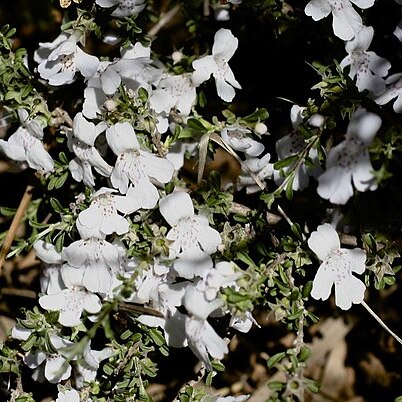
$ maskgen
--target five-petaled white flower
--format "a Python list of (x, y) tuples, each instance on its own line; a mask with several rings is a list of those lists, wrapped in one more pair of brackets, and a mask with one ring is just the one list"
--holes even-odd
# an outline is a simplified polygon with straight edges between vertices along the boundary
[(264, 151), (265, 147), (263, 144), (251, 138), (251, 131), (244, 127), (238, 125), (234, 125), (225, 127), (221, 132), (221, 136), (224, 141), (232, 148), (237, 151), (244, 152), (248, 156), (253, 157), (257, 157)]
[(94, 237), (101, 238), (105, 238), (107, 234), (116, 233), (120, 235), (129, 232), (129, 223), (126, 218), (118, 214), (119, 211), (125, 214), (129, 214), (137, 210), (139, 207), (132, 193), (134, 190), (131, 186), (125, 196), (116, 195), (117, 190), (103, 187), (91, 196), (92, 200), (91, 205), (86, 209), (79, 213), (76, 223), (78, 229), (84, 238)]
[[(296, 155), (303, 151), (307, 147), (307, 143), (303, 139), (298, 130), (299, 125), (303, 122), (303, 118), (302, 113), (305, 108), (297, 105), (293, 105), (290, 112), (293, 129), (291, 133), (279, 139), (276, 143), (276, 151), (278, 156), (278, 160), (284, 159), (292, 155)], [(311, 148), (309, 151), (308, 157), (312, 160), (314, 166), (308, 166), (304, 163), (301, 163), (297, 166), (298, 161), (293, 162), (284, 168), (278, 170), (274, 170), (273, 176), (276, 184), (280, 185), (285, 179), (286, 172), (295, 168), (297, 169), (294, 176), (292, 187), (294, 191), (303, 190), (309, 185), (309, 176), (313, 176), (315, 177), (320, 174), (322, 170), (319, 164), (317, 149)], [(321, 121), (319, 115), (315, 115), (315, 120)]]
[(387, 75), (388, 71), (391, 67), (391, 64), (385, 59), (378, 56), (374, 51), (367, 51), (372, 41), (374, 33), (374, 29), (371, 27), (363, 27), (355, 36), (354, 38), (346, 43), (346, 50), (349, 54), (341, 61), (340, 65), (342, 69), (350, 65), (349, 77), (353, 79), (356, 77), (356, 85), (359, 91), (367, 90), (375, 96), (381, 94), (385, 88), (385, 80), (382, 78)]
[(117, 123), (113, 126), (107, 129), (106, 134), (107, 141), (110, 147), (117, 156), (116, 164), (111, 174), (111, 182), (114, 187), (119, 189), (122, 194), (126, 194), (131, 181), (134, 188), (131, 195), (141, 208), (152, 209), (157, 203), (159, 199), (159, 194), (157, 188), (153, 182), (166, 183), (170, 181), (174, 172), (174, 167), (172, 163), (166, 159), (157, 156), (147, 151), (142, 150), (138, 141), (137, 137), (133, 128), (127, 121), (123, 123)]
[(28, 113), (25, 109), (19, 109), (18, 114), (21, 124), (17, 131), (11, 135), (7, 141), (0, 139), (0, 149), (4, 152), (6, 156), (15, 161), (23, 162), (27, 162), (29, 167), (47, 172), (53, 171), (54, 167), (53, 159), (44, 148), (42, 141), (43, 137), (43, 123), (37, 119), (30, 119)]
[(112, 244), (102, 239), (92, 238), (88, 239), (82, 239), (74, 242), (68, 246), (63, 248), (61, 255), (67, 263), (62, 266), (62, 277), (65, 284), (71, 284), (84, 286), (88, 290), (94, 292), (109, 293), (113, 280), (113, 276), (120, 268), (120, 260), (117, 248)]
[(269, 163), (271, 155), (268, 153), (260, 158), (253, 158), (247, 159), (243, 162), (242, 173), (238, 178), (237, 187), (239, 190), (246, 186), (246, 193), (251, 194), (262, 190), (260, 186), (256, 182), (255, 177), (262, 182), (266, 179), (272, 177), (274, 171), (272, 163)]
[(193, 74), (193, 81), (197, 86), (209, 79), (212, 73), (215, 80), (218, 95), (223, 100), (227, 102), (231, 102), (235, 95), (235, 89), (233, 88), (241, 89), (240, 85), (236, 80), (232, 71), (228, 64), (228, 62), (232, 57), (238, 46), (238, 39), (234, 36), (230, 30), (222, 28), (217, 31), (214, 38), (214, 42), (212, 50), (212, 55), (205, 56), (200, 59), (194, 61), (192, 65), (195, 71)]
[(173, 242), (169, 245), (170, 253), (170, 258), (179, 257), (174, 263), (174, 268), (180, 276), (187, 278), (191, 278), (195, 276), (199, 276), (203, 277), (213, 266), (210, 255), (216, 251), (221, 242), (221, 238), (219, 232), (209, 226), (207, 218), (201, 215), (195, 215), (192, 201), (190, 196), (183, 191), (174, 192), (160, 200), (159, 205), (160, 212), (172, 228), (167, 235), (167, 239)]
[(62, 33), (53, 42), (47, 43), (40, 43), (40, 48), (34, 53), (34, 60), (39, 63), (38, 70), (41, 77), (49, 82), (50, 85), (58, 86), (71, 83), (75, 80), (77, 70), (86, 78), (90, 78), (96, 73), (99, 63), (98, 58), (84, 52), (78, 45), (78, 41), (82, 39), (82, 35), (78, 33), (74, 33), (70, 35)]
[(366, 9), (372, 6), (375, 0), (312, 0), (305, 6), (305, 11), (306, 15), (310, 16), (316, 21), (320, 20), (332, 13), (333, 17), (333, 28), (334, 34), (343, 40), (351, 40), (363, 27), (362, 20), (360, 16), (350, 3), (355, 3), (359, 8)]
[(60, 381), (68, 379), (71, 375), (72, 368), (69, 362), (77, 357), (70, 351), (73, 343), (56, 335), (50, 335), (50, 344), (52, 350), (44, 351), (39, 351), (35, 353), (30, 352), (24, 357), (24, 361), (27, 366), (32, 369), (36, 369), (33, 375), (34, 379), (39, 381), (45, 378), (51, 383), (59, 383)]
[(392, 75), (387, 78), (385, 82), (386, 86), (386, 90), (379, 96), (375, 100), (376, 104), (383, 105), (395, 98), (397, 98), (393, 104), (393, 108), (396, 113), (402, 113), (402, 73), (398, 73)]
[(357, 304), (362, 302), (364, 297), (365, 287), (364, 283), (351, 273), (363, 274), (365, 267), (366, 254), (361, 248), (348, 249), (340, 248), (340, 241), (336, 230), (328, 223), (318, 226), (317, 231), (313, 232), (308, 240), (308, 244), (310, 248), (318, 257), (322, 262), (313, 281), (313, 286), (311, 294), (314, 299), (319, 299), (326, 300), (330, 295), (333, 284), (335, 284), (335, 302), (337, 306), (345, 310), (349, 309), (353, 303)]
[(226, 343), (215, 331), (212, 326), (208, 323), (207, 318), (211, 313), (220, 308), (223, 304), (222, 299), (216, 299), (212, 301), (208, 301), (205, 297), (205, 293), (195, 286), (189, 286), (186, 291), (184, 298), (184, 305), (189, 313), (185, 318), (185, 328), (189, 346), (193, 352), (204, 364), (207, 370), (212, 371), (212, 366), (208, 355), (221, 360), (227, 352), (228, 354), (228, 348)]
[(102, 306), (98, 296), (88, 291), (80, 286), (73, 286), (62, 290), (60, 292), (48, 295), (40, 296), (39, 303), (42, 308), (51, 311), (59, 311), (59, 316), (58, 320), (63, 326), (72, 327), (79, 325), (81, 322), (81, 316), (84, 310), (91, 314), (95, 314), (99, 312)]
[(378, 187), (374, 180), (373, 168), (371, 162), (369, 154), (367, 149), (381, 125), (382, 121), (378, 115), (370, 112), (363, 108), (360, 108), (355, 111), (350, 121), (344, 141), (334, 147), (330, 150), (326, 160), (326, 170), (318, 179), (319, 183), (317, 191), (322, 198), (330, 200), (333, 204), (345, 204), (353, 194), (352, 179), (356, 189), (363, 192), (369, 190), (374, 190)]
[(183, 116), (187, 116), (191, 113), (191, 109), (195, 102), (196, 98), (196, 86), (192, 79), (193, 75), (189, 73), (185, 73), (180, 75), (173, 75), (161, 79), (156, 89), (152, 91), (149, 101), (151, 108), (155, 110), (156, 113), (163, 113), (161, 112), (169, 113), (173, 107), (177, 112)]

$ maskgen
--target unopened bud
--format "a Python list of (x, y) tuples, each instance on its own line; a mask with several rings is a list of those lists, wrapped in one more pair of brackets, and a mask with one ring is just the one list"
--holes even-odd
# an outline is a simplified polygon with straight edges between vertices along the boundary
[(116, 102), (114, 100), (110, 99), (109, 99), (105, 101), (103, 105), (105, 109), (109, 112), (112, 112), (116, 110), (117, 106)]
[(314, 114), (309, 118), (308, 123), (312, 126), (318, 128), (319, 128), (323, 127), (325, 120), (324, 116), (323, 116), (319, 114)]
[(266, 134), (268, 130), (266, 125), (263, 123), (259, 122), (255, 125), (254, 130), (257, 135), (262, 135)]
[(171, 56), (173, 60), (174, 64), (175, 64), (181, 61), (183, 57), (183, 53), (179, 51), (174, 51)]

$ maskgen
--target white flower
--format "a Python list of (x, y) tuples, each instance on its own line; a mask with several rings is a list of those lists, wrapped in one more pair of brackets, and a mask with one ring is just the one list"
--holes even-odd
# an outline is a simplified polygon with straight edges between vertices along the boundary
[(214, 253), (221, 242), (221, 238), (218, 231), (210, 227), (206, 217), (199, 215), (195, 215), (191, 198), (186, 192), (174, 192), (160, 200), (159, 205), (160, 212), (171, 227), (166, 237), (173, 242), (169, 245), (170, 253), (170, 258), (179, 257), (174, 263), (174, 268), (180, 276), (187, 278), (191, 278), (195, 276), (204, 276), (212, 267), (212, 261), (209, 254)]
[(67, 144), (70, 150), (75, 153), (76, 157), (69, 162), (69, 168), (74, 179), (79, 182), (83, 181), (84, 184), (90, 187), (95, 187), (95, 182), (92, 170), (92, 166), (101, 176), (109, 177), (113, 168), (104, 161), (97, 150), (94, 146), (87, 145), (72, 136), (71, 132), (67, 132), (67, 136), (68, 140)]
[(42, 122), (36, 119), (28, 119), (28, 112), (24, 109), (19, 109), (18, 114), (20, 119), (21, 125), (16, 132), (11, 135), (7, 141), (0, 139), (0, 149), (4, 152), (6, 156), (13, 160), (21, 162), (27, 162), (29, 167), (47, 172), (52, 172), (54, 169), (53, 159), (44, 148), (42, 141), (43, 137), (43, 126)]
[(84, 310), (91, 314), (95, 314), (99, 312), (102, 306), (98, 296), (79, 286), (73, 286), (54, 294), (41, 296), (39, 300), (41, 307), (50, 311), (58, 311), (60, 312), (58, 320), (63, 326), (72, 327), (79, 325), (81, 322), (81, 316)]
[(365, 269), (366, 254), (361, 248), (349, 249), (340, 248), (340, 243), (338, 235), (334, 228), (329, 223), (318, 226), (317, 231), (313, 232), (308, 240), (308, 244), (310, 248), (318, 257), (322, 262), (313, 281), (313, 286), (311, 295), (315, 299), (320, 299), (325, 300), (329, 297), (333, 284), (335, 284), (335, 302), (337, 306), (345, 310), (349, 309), (353, 303), (361, 303), (364, 297), (365, 287), (364, 283), (353, 275), (352, 272), (359, 274), (363, 273)]
[(343, 40), (351, 40), (363, 27), (362, 20), (360, 16), (353, 7), (351, 3), (355, 3), (359, 8), (366, 9), (373, 5), (375, 0), (312, 0), (305, 6), (305, 14), (312, 17), (316, 21), (320, 20), (332, 13), (333, 19), (333, 28), (334, 34)]
[(50, 85), (58, 86), (68, 84), (74, 81), (77, 70), (86, 78), (92, 77), (96, 72), (99, 62), (97, 57), (87, 54), (79, 47), (77, 43), (80, 39), (78, 34), (73, 34), (69, 36), (65, 33), (61, 33), (52, 43), (40, 43), (40, 47), (35, 53), (34, 59), (39, 63), (38, 70), (41, 77), (49, 82)]
[(110, 14), (114, 17), (127, 17), (139, 14), (146, 6), (145, 0), (96, 0), (96, 4), (104, 8), (109, 8), (117, 5), (117, 8)]
[(270, 154), (268, 153), (261, 158), (254, 158), (246, 159), (243, 163), (248, 169), (242, 168), (242, 174), (238, 176), (238, 181), (237, 185), (238, 189), (243, 189), (241, 188), (246, 187), (247, 194), (251, 194), (262, 190), (257, 184), (255, 180), (250, 174), (250, 170), (262, 183), (266, 179), (272, 177), (274, 171), (272, 163), (269, 163), (270, 159)]
[(256, 320), (255, 320), (250, 311), (246, 311), (244, 316), (242, 317), (236, 316), (232, 316), (229, 323), (229, 326), (235, 329), (240, 332), (245, 333), (249, 332), (252, 327), (253, 324), (260, 328), (260, 326)]
[(359, 108), (353, 115), (349, 124), (344, 141), (334, 147), (330, 150), (326, 160), (326, 170), (318, 179), (319, 183), (317, 191), (322, 198), (330, 200), (333, 204), (345, 204), (353, 194), (352, 180), (355, 187), (358, 191), (376, 190), (377, 186), (374, 181), (373, 169), (368, 151), (367, 149), (380, 127), (382, 122), (380, 117), (373, 113), (367, 111), (363, 108)]
[(232, 263), (224, 261), (216, 263), (215, 268), (209, 271), (206, 276), (204, 281), (205, 283), (205, 296), (206, 300), (210, 301), (214, 300), (217, 296), (219, 290), (224, 287), (228, 287), (236, 284), (237, 279), (238, 279), (243, 275), (239, 272), (236, 272)]
[(64, 264), (62, 268), (62, 277), (65, 284), (80, 285), (93, 292), (109, 293), (112, 284), (114, 272), (118, 271), (120, 267), (120, 262), (118, 250), (114, 245), (102, 239), (91, 238), (76, 241), (68, 246), (63, 248), (61, 255), (68, 264)]
[(86, 345), (83, 354), (83, 358), (76, 362), (74, 369), (75, 379), (75, 384), (79, 389), (83, 388), (86, 382), (94, 381), (96, 377), (99, 366), (102, 361), (112, 356), (113, 354), (113, 348), (107, 347), (99, 351), (91, 349), (91, 342), (89, 341)]
[(223, 306), (223, 300), (217, 299), (210, 301), (207, 300), (205, 293), (202, 289), (202, 282), (197, 286), (188, 286), (185, 293), (183, 303), (189, 314), (185, 320), (186, 333), (188, 340), (188, 344), (194, 353), (204, 364), (207, 370), (211, 371), (212, 367), (209, 359), (208, 354), (217, 359), (222, 359), (225, 353), (228, 353), (227, 343), (217, 335), (212, 326), (208, 323), (207, 318), (210, 314)]
[(396, 99), (393, 105), (393, 108), (396, 113), (402, 113), (402, 73), (398, 73), (390, 76), (386, 79), (385, 83), (387, 87), (383, 94), (376, 98), (375, 102), (380, 105), (384, 105), (393, 99), (396, 98)]
[(195, 71), (193, 74), (193, 81), (197, 86), (209, 79), (212, 73), (216, 83), (217, 92), (220, 98), (227, 102), (231, 102), (235, 96), (235, 92), (234, 88), (241, 89), (240, 85), (236, 80), (232, 71), (228, 64), (228, 62), (232, 57), (238, 46), (238, 39), (227, 29), (222, 28), (217, 31), (214, 38), (214, 42), (212, 50), (212, 55), (202, 57), (202, 58), (193, 62), (193, 67)]
[(55, 335), (51, 335), (50, 340), (51, 346), (53, 350), (45, 352), (41, 351), (34, 353), (30, 352), (24, 357), (24, 361), (27, 366), (32, 369), (37, 369), (32, 376), (37, 380), (43, 380), (43, 375), (51, 383), (57, 383), (70, 377), (72, 369), (70, 363), (75, 357), (69, 350), (74, 343)]
[(139, 207), (147, 209), (152, 209), (156, 204), (159, 199), (159, 195), (156, 185), (150, 180), (154, 180), (160, 183), (166, 183), (170, 181), (173, 175), (174, 167), (167, 159), (161, 158), (149, 152), (142, 150), (139, 143), (133, 128), (129, 123), (118, 123), (107, 129), (106, 134), (107, 141), (110, 147), (117, 156), (117, 160), (114, 168), (111, 174), (111, 184), (123, 194), (127, 193), (130, 181), (134, 185), (130, 197), (133, 198)]
[(150, 48), (142, 46), (140, 42), (121, 50), (122, 58), (108, 64), (104, 70), (99, 76), (102, 89), (106, 95), (114, 95), (122, 82), (127, 88), (135, 91), (140, 87), (144, 88), (150, 93), (152, 89), (151, 84), (157, 85), (162, 73), (161, 70), (151, 65), (152, 63)]
[(73, 389), (66, 389), (58, 392), (58, 395), (56, 399), (56, 402), (80, 402), (80, 396), (77, 390)]
[(374, 95), (378, 95), (384, 91), (385, 87), (385, 82), (383, 78), (387, 75), (388, 71), (391, 67), (391, 64), (385, 59), (378, 56), (375, 52), (367, 51), (372, 41), (374, 33), (374, 29), (371, 27), (363, 27), (355, 36), (353, 39), (346, 43), (346, 50), (349, 54), (341, 61), (340, 65), (342, 69), (350, 65), (349, 77), (353, 79), (356, 77), (356, 85), (359, 91), (367, 90)]
[(103, 187), (91, 196), (92, 200), (91, 205), (86, 209), (79, 213), (76, 223), (78, 229), (84, 238), (95, 237), (104, 239), (107, 235), (115, 232), (120, 235), (129, 232), (129, 223), (126, 218), (118, 214), (119, 211), (125, 214), (129, 214), (135, 211), (139, 208), (138, 204), (131, 193), (134, 191), (132, 187), (129, 188), (127, 195), (123, 196), (114, 194), (116, 190)]
[(253, 140), (250, 136), (251, 131), (247, 128), (236, 125), (226, 127), (222, 130), (221, 135), (222, 139), (234, 150), (244, 152), (248, 156), (253, 157), (257, 157), (263, 152), (265, 148), (263, 144), (257, 141)]
[[(279, 139), (276, 143), (276, 151), (278, 156), (278, 160), (284, 159), (292, 155), (296, 155), (305, 149), (307, 145), (297, 130), (303, 119), (302, 112), (304, 108), (294, 104), (291, 109), (291, 119), (294, 130), (289, 134)], [(308, 166), (304, 163), (299, 164), (294, 177), (292, 188), (294, 191), (303, 190), (308, 187), (310, 175), (315, 177), (322, 172), (319, 163), (317, 149), (311, 148), (308, 155), (314, 163), (313, 167)], [(285, 180), (283, 176), (289, 170), (293, 169), (298, 161), (294, 161), (284, 168), (280, 170), (274, 170), (274, 179), (276, 184), (279, 185)]]
[(155, 90), (153, 90), (149, 100), (150, 106), (156, 113), (160, 113), (164, 112), (169, 113), (173, 107), (181, 116), (187, 116), (191, 113), (191, 109), (195, 102), (196, 98), (196, 86), (192, 79), (192, 74), (184, 73), (185, 74), (171, 76), (161, 79)]

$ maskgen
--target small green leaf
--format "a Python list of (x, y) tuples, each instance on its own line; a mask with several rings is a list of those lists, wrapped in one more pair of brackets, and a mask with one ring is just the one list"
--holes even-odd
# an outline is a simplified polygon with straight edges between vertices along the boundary
[(291, 155), (291, 156), (281, 159), (274, 163), (274, 169), (276, 170), (280, 170), (290, 165), (297, 160), (298, 160), (298, 155)]
[(270, 368), (274, 367), (277, 363), (281, 361), (286, 355), (286, 353), (284, 352), (280, 352), (270, 357), (267, 362), (267, 367)]
[(279, 381), (273, 381), (268, 383), (268, 388), (273, 391), (280, 391), (284, 387), (284, 383), (283, 383)]
[(65, 210), (61, 204), (56, 198), (52, 197), (50, 199), (50, 203), (52, 207), (54, 210), (55, 211), (61, 214), (65, 213)]

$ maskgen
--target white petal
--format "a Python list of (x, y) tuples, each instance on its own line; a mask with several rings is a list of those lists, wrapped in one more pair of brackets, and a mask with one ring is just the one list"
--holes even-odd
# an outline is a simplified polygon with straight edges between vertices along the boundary
[[(218, 247), (222, 241), (221, 237), (218, 231), (208, 226), (207, 220), (205, 218), (206, 224), (197, 224), (197, 239), (200, 244), (203, 251), (207, 253), (207, 254), (211, 254), (215, 253)], [(202, 217), (197, 215), (196, 220), (199, 222), (201, 222)]]
[(361, 18), (359, 14), (354, 10), (350, 3), (344, 3), (344, 7), (339, 11), (335, 8), (332, 9), (333, 15), (333, 26), (334, 34), (343, 40), (350, 40), (354, 37), (356, 33), (360, 31), (363, 27)]
[(238, 40), (232, 33), (229, 29), (220, 28), (216, 33), (214, 39), (214, 44), (212, 50), (213, 57), (219, 60), (229, 61), (231, 57), (232, 57), (238, 46)]
[(360, 8), (362, 9), (366, 9), (372, 7), (374, 4), (375, 0), (349, 0)]
[(102, 304), (98, 296), (97, 295), (86, 292), (85, 302), (84, 304), (84, 308), (87, 312), (91, 314), (95, 314), (99, 312), (102, 306)]
[(64, 261), (62, 260), (60, 252), (56, 251), (56, 249), (54, 245), (50, 243), (46, 243), (41, 240), (39, 240), (34, 243), (33, 247), (36, 253), (37, 257), (41, 259), (43, 261), (49, 264), (60, 264)]
[(345, 257), (345, 259), (348, 259), (351, 269), (352, 272), (356, 272), (358, 274), (363, 274), (366, 268), (365, 261), (366, 263), (366, 255), (365, 251), (359, 248), (354, 248), (356, 249), (341, 249), (344, 253)]
[(186, 193), (181, 191), (177, 191), (170, 194), (159, 201), (159, 206), (160, 212), (165, 219), (172, 227), (176, 225), (182, 217), (183, 218), (190, 217), (194, 215), (194, 209), (192, 201), (190, 196)]
[(219, 336), (208, 322), (205, 322), (203, 331), (201, 336), (203, 341), (206, 345), (208, 351), (211, 356), (218, 359), (223, 359), (224, 355), (228, 353), (228, 348), (226, 342)]
[(156, 187), (147, 179), (139, 180), (131, 191), (131, 197), (133, 197), (136, 203), (140, 208), (149, 209), (153, 209), (156, 205), (159, 199), (159, 193)]
[(48, 358), (45, 365), (45, 376), (47, 380), (51, 383), (57, 383), (70, 377), (71, 373), (71, 367), (63, 357), (59, 356), (57, 357)]
[(366, 152), (360, 156), (356, 163), (353, 167), (352, 178), (353, 176), (353, 182), (357, 190), (360, 191), (375, 190), (377, 186), (374, 181), (375, 177), (373, 173), (373, 169), (368, 152)]
[(327, 16), (331, 13), (331, 8), (328, 1), (324, 0), (311, 0), (306, 6), (304, 11), (307, 16), (311, 16), (314, 20), (315, 21), (321, 20), (323, 18)]
[(352, 303), (357, 304), (361, 303), (364, 299), (365, 285), (361, 280), (357, 278), (352, 275), (348, 278), (335, 285), (335, 302), (337, 306), (344, 310), (351, 308)]
[(111, 127), (106, 130), (106, 137), (108, 144), (116, 155), (119, 155), (124, 152), (129, 150), (136, 149), (140, 148), (135, 132), (131, 124), (126, 122), (122, 123), (117, 123)]
[(317, 188), (317, 191), (320, 196), (325, 199), (329, 199), (332, 203), (337, 204), (346, 204), (347, 202), (353, 194), (353, 188), (351, 182), (351, 178), (352, 174), (344, 168), (339, 166), (335, 166), (328, 169), (318, 178), (319, 184)]
[(39, 351), (38, 353), (33, 353), (29, 352), (24, 358), (24, 362), (30, 369), (38, 367), (41, 364), (46, 360), (46, 354), (43, 352)]
[(95, 124), (86, 120), (81, 113), (77, 113), (74, 119), (74, 127), (73, 125), (74, 136), (84, 143), (90, 146), (94, 146), (95, 140), (98, 134), (95, 129)]
[(78, 47), (77, 46), (77, 51), (75, 59), (76, 66), (83, 76), (87, 78), (92, 77), (96, 72), (99, 64), (99, 60), (96, 56), (89, 55), (84, 52)]
[(340, 242), (339, 237), (335, 229), (329, 224), (325, 222), (325, 224), (318, 226), (317, 230), (311, 233), (308, 243), (309, 247), (318, 257), (322, 261), (326, 260), (329, 256), (331, 252), (340, 248)]
[(106, 95), (114, 95), (118, 88), (121, 82), (121, 78), (119, 74), (111, 67), (110, 67), (106, 69), (106, 70), (101, 76), (102, 89)]
[(359, 107), (353, 115), (347, 129), (347, 134), (353, 136), (357, 138), (365, 144), (370, 144), (374, 137), (377, 132), (381, 126), (382, 122), (381, 118), (377, 115), (373, 113), (369, 112), (368, 113), (366, 109)]
[(193, 247), (186, 250), (179, 254), (179, 258), (175, 260), (173, 266), (176, 272), (182, 277), (188, 279), (192, 279), (194, 276), (205, 277), (208, 273), (213, 267), (213, 263), (211, 257), (197, 247)]
[(333, 272), (329, 263), (325, 262), (320, 265), (313, 282), (313, 286), (312, 290), (311, 295), (314, 299), (319, 300), (319, 299), (326, 300), (330, 296), (331, 290), (336, 278), (336, 272)]
[(155, 179), (161, 183), (165, 183), (169, 182), (172, 178), (174, 171), (174, 167), (172, 163), (168, 160), (164, 158), (159, 157), (148, 152), (141, 151), (141, 160), (143, 161), (147, 175)]
[(235, 91), (233, 87), (224, 80), (220, 78), (215, 77), (218, 96), (223, 100), (226, 102), (231, 102), (235, 96)]

